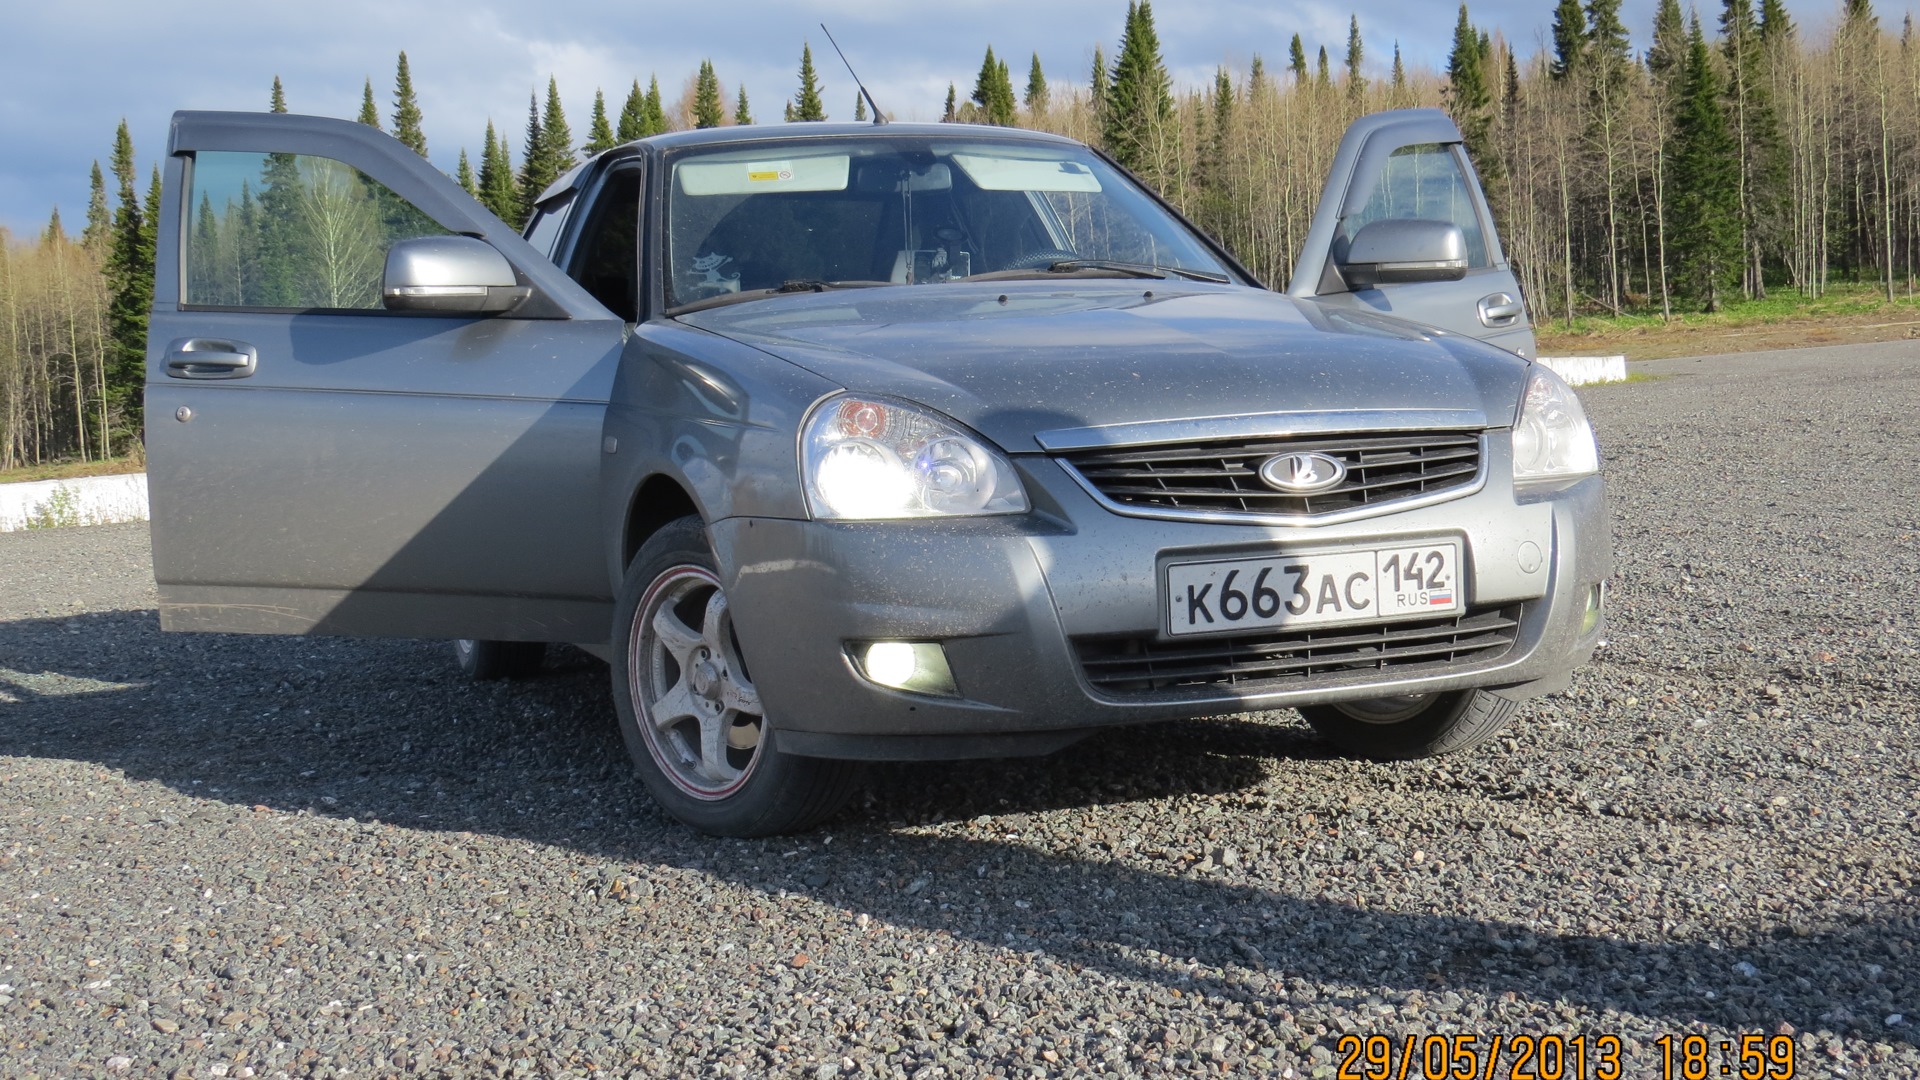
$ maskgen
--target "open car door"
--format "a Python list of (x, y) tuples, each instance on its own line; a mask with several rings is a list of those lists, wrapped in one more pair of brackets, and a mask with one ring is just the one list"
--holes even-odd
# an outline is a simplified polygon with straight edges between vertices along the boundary
[(1441, 109), (1410, 109), (1371, 114), (1352, 123), (1339, 148), (1287, 293), (1383, 313), (1481, 339), (1529, 358), (1535, 355), (1534, 336), (1519, 286), (1506, 260), (1479, 183), (1456, 125)]
[(283, 633), (317, 632), (478, 639), (595, 642), (608, 636), (611, 605), (596, 508), (604, 416), (626, 325), (427, 161), (376, 128), (340, 120), (280, 114), (177, 112), (173, 121), (159, 229), (157, 271), (147, 357), (146, 407), (154, 566), (166, 629)]

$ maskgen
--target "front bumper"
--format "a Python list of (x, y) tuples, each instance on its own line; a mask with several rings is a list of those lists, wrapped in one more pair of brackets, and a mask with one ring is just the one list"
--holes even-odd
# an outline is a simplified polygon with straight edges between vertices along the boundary
[[(1444, 503), (1337, 525), (1294, 527), (1213, 524), (1118, 516), (1101, 507), (1050, 457), (1017, 459), (1035, 510), (1029, 514), (994, 518), (858, 523), (732, 517), (710, 528), (750, 672), (786, 751), (822, 756), (896, 760), (1044, 753), (1105, 726), (1271, 709), (1359, 698), (1471, 688), (1500, 688), (1519, 696), (1556, 690), (1597, 645), (1605, 627), (1582, 625), (1589, 597), (1611, 572), (1612, 554), (1602, 481), (1593, 476), (1553, 492), (1516, 498), (1504, 453), (1491, 455), (1484, 487)], [(1165, 640), (1160, 580), (1169, 558), (1228, 558), (1295, 549), (1411, 542), (1446, 537), (1460, 539), (1468, 609), (1518, 613), (1511, 646), (1495, 655), (1404, 670), (1346, 672), (1222, 685), (1115, 691), (1094, 687), (1083, 667), (1075, 641), (1131, 636)], [(959, 691), (957, 697), (908, 693), (870, 683), (848, 657), (849, 644), (878, 640), (941, 642)], [(1529, 544), (1544, 557), (1522, 558)]]

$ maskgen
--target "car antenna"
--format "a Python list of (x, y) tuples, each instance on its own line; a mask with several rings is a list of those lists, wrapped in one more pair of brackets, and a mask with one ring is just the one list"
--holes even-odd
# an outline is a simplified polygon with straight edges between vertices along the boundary
[(826, 35), (847, 68), (861, 94), (865, 99), (873, 113), (873, 122), (875, 126), (885, 125), (889, 122), (870, 92), (866, 89), (831, 33), (823, 22), (820, 27)]

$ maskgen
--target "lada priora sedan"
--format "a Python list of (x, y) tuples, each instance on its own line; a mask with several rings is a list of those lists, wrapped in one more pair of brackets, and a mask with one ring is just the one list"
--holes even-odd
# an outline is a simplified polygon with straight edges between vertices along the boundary
[(167, 163), (146, 388), (155, 564), (164, 626), (174, 630), (442, 637), (481, 678), (535, 670), (547, 643), (571, 642), (609, 661), (619, 723), (645, 786), (672, 817), (713, 834), (758, 835), (813, 826), (844, 802), (858, 762), (1052, 753), (1110, 726), (1290, 707), (1352, 754), (1399, 759), (1462, 749), (1496, 732), (1525, 698), (1559, 688), (1598, 643), (1611, 554), (1595, 438), (1573, 391), (1536, 362), (1526, 313), (1456, 128), (1438, 111), (1365, 117), (1346, 134), (1289, 289), (1272, 292), (1121, 168), (1083, 144), (1039, 133), (954, 125), (795, 125), (675, 132), (603, 152), (547, 190), (523, 236), (423, 160), (374, 128), (316, 117), (177, 113)]

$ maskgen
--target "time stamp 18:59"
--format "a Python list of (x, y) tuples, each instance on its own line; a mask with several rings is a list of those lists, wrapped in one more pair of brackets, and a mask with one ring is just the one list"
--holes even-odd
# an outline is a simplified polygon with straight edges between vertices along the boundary
[[(1645, 1075), (1648, 1062), (1628, 1062), (1622, 1038), (1614, 1035), (1483, 1035), (1479, 1034), (1372, 1036), (1348, 1034), (1336, 1040), (1337, 1080), (1623, 1080), (1631, 1064), (1637, 1075)], [(1796, 1044), (1790, 1036), (1747, 1033), (1734, 1038), (1711, 1039), (1705, 1035), (1663, 1036), (1652, 1041), (1660, 1056), (1654, 1064), (1660, 1080), (1712, 1080), (1717, 1077), (1744, 1080), (1794, 1080), (1797, 1075)]]

